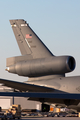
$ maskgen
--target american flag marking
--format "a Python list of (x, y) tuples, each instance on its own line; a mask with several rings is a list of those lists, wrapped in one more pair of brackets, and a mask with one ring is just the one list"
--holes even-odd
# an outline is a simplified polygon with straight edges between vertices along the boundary
[(26, 38), (32, 38), (32, 34), (26, 34)]

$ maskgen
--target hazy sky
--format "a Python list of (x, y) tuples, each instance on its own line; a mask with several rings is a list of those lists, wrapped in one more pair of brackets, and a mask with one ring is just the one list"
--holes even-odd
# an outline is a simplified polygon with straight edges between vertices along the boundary
[(71, 73), (67, 74), (67, 76), (71, 76), (80, 75), (80, 0), (1, 0), (0, 3), (0, 78), (11, 79), (11, 80), (20, 81), (26, 81), (27, 79), (27, 77), (21, 77), (17, 75), (9, 73), (6, 70), (5, 72), (6, 64), (6, 58), (20, 55), (20, 52), (15, 38), (11, 27), (9, 21), (11, 19), (24, 19), (28, 22), (31, 27), (46, 45), (53, 53), (53, 54), (57, 56), (64, 55), (72, 55), (76, 60), (76, 69)]

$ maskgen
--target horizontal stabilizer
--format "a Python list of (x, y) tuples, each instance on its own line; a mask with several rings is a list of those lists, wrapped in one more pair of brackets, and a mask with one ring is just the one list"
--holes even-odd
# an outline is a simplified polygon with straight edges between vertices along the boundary
[(36, 85), (35, 84), (31, 84), (20, 82), (8, 80), (4, 79), (0, 79), (0, 84), (1, 82), (3, 86), (11, 87), (12, 88), (16, 89), (20, 91), (28, 91), (37, 92), (35, 91), (39, 92), (37, 91), (42, 92), (44, 91), (45, 92), (49, 91), (48, 92), (54, 91), (54, 89), (49, 87)]

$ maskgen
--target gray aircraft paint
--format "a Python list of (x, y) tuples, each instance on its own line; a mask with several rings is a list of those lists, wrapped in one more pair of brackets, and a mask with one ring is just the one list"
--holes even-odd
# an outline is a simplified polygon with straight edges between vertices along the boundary
[(11, 25), (16, 38), (18, 44), (21, 52), (23, 56), (19, 57), (8, 58), (7, 61), (7, 65), (5, 65), (9, 68), (5, 69), (9, 72), (17, 74), (21, 76), (36, 77), (50, 75), (54, 75), (58, 76), (58, 74), (61, 74), (63, 76), (68, 72), (73, 71), (75, 67), (75, 61), (73, 57), (67, 56), (57, 57), (53, 56), (53, 55), (50, 51), (44, 44), (40, 39), (30, 27), (26, 22), (27, 21), (21, 20), (10, 20)]
[[(24, 83), (12, 81), (10, 80), (0, 79), (0, 83), (2, 83), (6, 86), (14, 88), (20, 91), (25, 91), (31, 92), (29, 91), (36, 92), (46, 92), (61, 93), (65, 93), (63, 94), (70, 93), (80, 93), (80, 76), (70, 77), (65, 77), (65, 73), (73, 71), (75, 67), (75, 61), (73, 57), (69, 56), (61, 56), (57, 57), (53, 55), (50, 51), (39, 38), (25, 21), (21, 19), (20, 20), (16, 19), (18, 20), (10, 20), (11, 25), (16, 38), (18, 44), (21, 52), (22, 56), (18, 56), (10, 58), (7, 58), (7, 68), (6, 70), (12, 73), (16, 73), (16, 74), (25, 76), (29, 76), (29, 77), (28, 81)], [(38, 101), (52, 103), (56, 103), (57, 105), (66, 106), (66, 104), (69, 108), (73, 108), (78, 110), (79, 112), (80, 110), (80, 100), (73, 99), (75, 100), (69, 99), (68, 100), (61, 98), (63, 99), (47, 98), (48, 99), (32, 98), (30, 96), (29, 100), (34, 100)], [(69, 59), (70, 58), (72, 59)]]
[[(21, 20), (17, 19), (19, 20), (10, 20), (11, 25), (13, 30), (18, 44), (21, 52), (23, 54), (21, 55), (30, 54), (34, 57), (32, 58), (42, 58), (46, 57), (53, 56), (53, 55), (49, 50), (43, 43), (40, 39), (34, 32), (26, 22), (27, 21)], [(31, 35), (31, 38), (28, 36), (29, 35)], [(27, 35), (27, 38), (26, 36)]]
[(34, 59), (23, 61), (16, 62), (14, 65), (10, 66), (7, 68), (8, 72), (17, 74), (21, 76), (36, 77), (50, 75), (61, 74), (65, 74), (65, 73), (73, 71), (75, 67), (75, 61), (73, 57), (69, 56), (61, 56), (57, 57), (53, 57), (45, 58)]

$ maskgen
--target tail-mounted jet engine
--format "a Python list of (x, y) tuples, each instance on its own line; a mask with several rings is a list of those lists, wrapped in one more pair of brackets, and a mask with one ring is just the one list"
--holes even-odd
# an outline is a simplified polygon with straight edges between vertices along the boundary
[[(46, 58), (32, 59), (24, 61), (23, 59), (23, 61), (19, 61), (15, 62), (15, 64), (8, 66), (6, 70), (11, 73), (13, 73), (17, 74), (21, 76), (36, 77), (41, 76), (52, 75), (59, 74), (63, 74), (73, 71), (75, 68), (75, 59), (71, 56), (60, 56), (56, 57), (52, 56), (53, 57)], [(9, 57), (8, 59), (10, 59)]]

